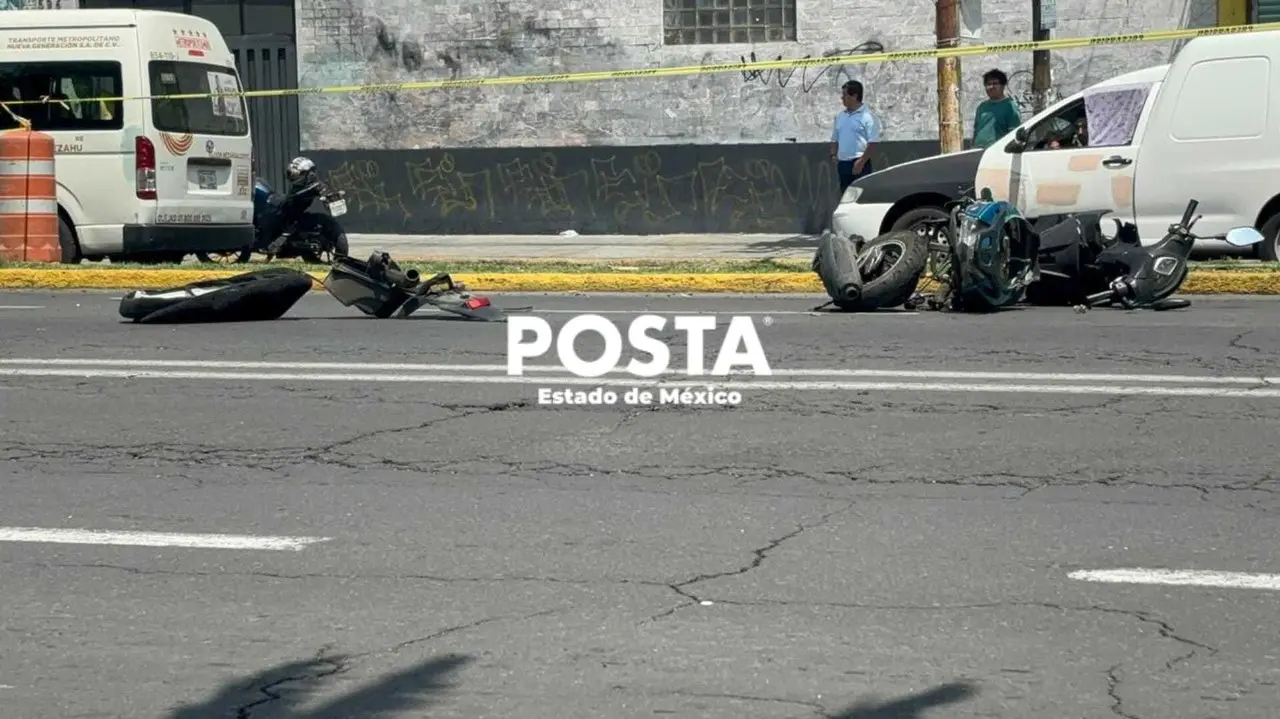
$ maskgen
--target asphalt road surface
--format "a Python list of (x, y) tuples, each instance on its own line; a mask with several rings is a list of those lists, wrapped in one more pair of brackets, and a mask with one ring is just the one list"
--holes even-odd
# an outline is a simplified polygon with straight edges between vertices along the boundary
[[(18, 718), (236, 719), (386, 717), (573, 719), (672, 717), (719, 719), (979, 717), (1274, 718), (1280, 694), (1280, 465), (1275, 460), (1280, 393), (1280, 301), (1204, 298), (1182, 313), (1019, 311), (981, 318), (933, 314), (811, 315), (814, 298), (508, 297), (559, 327), (573, 314), (599, 310), (624, 326), (636, 312), (751, 314), (774, 376), (733, 378), (738, 406), (539, 406), (539, 387), (591, 389), (548, 370), (506, 375), (506, 326), (424, 318), (376, 321), (317, 293), (276, 323), (164, 327), (122, 324), (113, 293), (0, 294), (0, 715)], [(610, 374), (607, 387), (620, 393), (640, 380)]]

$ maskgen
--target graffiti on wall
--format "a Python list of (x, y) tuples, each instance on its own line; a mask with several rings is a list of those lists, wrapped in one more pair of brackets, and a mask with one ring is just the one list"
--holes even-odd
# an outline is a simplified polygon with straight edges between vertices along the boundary
[[(935, 63), (927, 59), (887, 63), (855, 62), (818, 67), (549, 85), (472, 87), (399, 92), (305, 95), (299, 100), (303, 148), (309, 150), (607, 146), (739, 143), (820, 142), (829, 137), (831, 117), (839, 110), (838, 85), (851, 78), (865, 83), (869, 107), (880, 117), (885, 137), (898, 141), (937, 138)], [(761, 43), (747, 52), (714, 46), (663, 46), (660, 10), (648, 24), (635, 4), (582, 6), (542, 0), (454, 0), (444, 5), (406, 0), (298, 0), (299, 82), (304, 86), (347, 85), (748, 62), (761, 58), (852, 55), (929, 46), (932, 8), (895, 6), (895, 15), (832, 6), (831, 16), (806, 31), (806, 43)], [(1100, 79), (1167, 60), (1167, 48), (1150, 45), (1100, 47), (1054, 53), (1055, 62), (1065, 54), (1080, 72), (1055, 72), (1055, 88), (1065, 96)], [(1133, 0), (1119, 4), (1102, 0), (1062, 0), (1062, 17), (1102, 17), (1102, 13), (1135, 29), (1169, 26), (1168, 16)], [(969, 117), (983, 95), (979, 77), (989, 61), (1016, 76), (1029, 65), (1029, 54), (964, 62), (963, 112)], [(991, 27), (1024, 26), (1025, 9), (1009, 9), (987, 19)], [(1074, 29), (1072, 20), (1061, 31), (1087, 36), (1094, 28)], [(1188, 13), (1181, 24), (1203, 22), (1200, 14)], [(1214, 0), (1188, 0), (1192, 5), (1209, 7)], [(1024, 90), (1014, 94), (1025, 105)], [(849, 43), (850, 34), (866, 42)]]
[[(678, 232), (816, 233), (825, 227), (838, 195), (838, 178), (824, 146), (747, 146), (608, 148), (464, 149), (411, 152), (322, 152), (311, 154), (333, 185), (346, 191), (351, 214), (343, 219), (349, 231), (427, 234), (554, 234), (570, 228), (584, 234)], [(893, 163), (928, 155), (936, 145), (929, 142), (891, 147)]]
[[(1035, 95), (1032, 88), (1033, 70), (1028, 67), (1008, 73), (1009, 82), (1005, 93), (1015, 101), (1023, 118), (1030, 118), (1035, 112)], [(1056, 57), (1051, 56), (1050, 70), (1051, 86), (1045, 94), (1045, 108), (1083, 88), (1073, 88), (1064, 93), (1060, 82), (1069, 81), (1068, 65), (1060, 55)]]
[[(742, 74), (743, 81), (747, 83), (757, 81), (766, 87), (775, 84), (781, 88), (787, 88), (798, 71), (800, 75), (798, 86), (801, 92), (810, 93), (824, 77), (828, 78), (828, 87), (840, 87), (845, 81), (856, 79), (845, 64), (832, 64), (813, 67), (772, 69), (763, 70), (743, 69)], [(869, 40), (851, 48), (835, 48), (822, 53), (821, 58), (831, 58), (885, 52), (885, 47), (877, 41)], [(744, 66), (766, 60), (757, 57), (755, 52), (751, 52), (749, 58), (743, 55), (741, 59)], [(779, 61), (784, 59), (784, 55), (778, 55), (775, 59)], [(805, 55), (802, 59), (811, 59), (814, 55)]]
[(673, 164), (663, 151), (647, 149), (634, 153), (593, 153), (569, 156), (547, 150), (483, 157), (464, 151), (447, 151), (407, 160), (367, 156), (341, 160), (326, 174), (334, 185), (345, 189), (352, 210), (364, 231), (431, 233), (509, 232), (554, 234), (569, 228), (584, 233), (615, 232), (640, 234), (682, 226), (695, 233), (711, 217), (730, 231), (756, 231), (771, 223), (796, 224), (796, 214), (818, 216), (830, 210), (838, 186), (829, 161), (805, 156), (786, 163), (759, 157), (743, 163), (723, 156)]

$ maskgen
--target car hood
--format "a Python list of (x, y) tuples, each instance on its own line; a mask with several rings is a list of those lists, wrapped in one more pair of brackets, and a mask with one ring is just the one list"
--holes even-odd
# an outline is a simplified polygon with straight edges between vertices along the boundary
[(982, 147), (955, 153), (938, 155), (902, 163), (870, 174), (855, 181), (852, 186), (862, 188), (859, 203), (894, 203), (910, 194), (935, 193), (951, 198), (957, 197), (974, 184), (979, 163), (985, 151)]

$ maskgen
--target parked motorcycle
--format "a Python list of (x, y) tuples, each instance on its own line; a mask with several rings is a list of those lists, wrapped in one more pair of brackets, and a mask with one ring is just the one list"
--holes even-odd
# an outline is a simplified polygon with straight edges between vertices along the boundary
[[(253, 190), (255, 240), (252, 247), (225, 253), (197, 253), (197, 259), (207, 263), (247, 263), (255, 252), (265, 254), (268, 260), (301, 258), (305, 262), (315, 264), (330, 264), (348, 254), (349, 246), (345, 231), (336, 218), (347, 213), (345, 192), (331, 188), (321, 180), (313, 162), (306, 157), (298, 157), (291, 162), (287, 170), (288, 190), (285, 194), (277, 193), (263, 178), (256, 178)], [(324, 209), (312, 209), (317, 203)]]
[(1092, 307), (1118, 304), (1126, 309), (1168, 310), (1189, 307), (1190, 300), (1169, 298), (1181, 288), (1189, 272), (1188, 260), (1196, 239), (1221, 239), (1242, 248), (1263, 241), (1263, 234), (1251, 227), (1236, 227), (1221, 235), (1202, 237), (1193, 234), (1192, 229), (1200, 217), (1194, 215), (1199, 201), (1191, 199), (1179, 223), (1170, 225), (1164, 238), (1148, 247), (1142, 245), (1136, 226), (1112, 218), (1117, 228), (1116, 238), (1108, 239), (1102, 234), (1100, 223), (1103, 212), (1086, 213), (1074, 216), (1042, 233), (1042, 281), (1027, 290), (1027, 302), (1037, 305), (1070, 305), (1082, 312)]

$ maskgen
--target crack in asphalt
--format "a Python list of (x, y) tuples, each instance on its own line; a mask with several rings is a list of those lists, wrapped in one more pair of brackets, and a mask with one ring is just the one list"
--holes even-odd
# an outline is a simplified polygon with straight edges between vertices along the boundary
[(1123, 700), (1119, 693), (1121, 680), (1120, 673), (1120, 664), (1116, 664), (1108, 669), (1106, 673), (1107, 685), (1107, 691), (1112, 703), (1110, 709), (1113, 713), (1125, 719), (1141, 719), (1136, 715), (1125, 711), (1123, 707)]
[(729, 700), (790, 705), (808, 709), (822, 717), (830, 717), (830, 711), (822, 705), (817, 703), (791, 699), (766, 697), (729, 693), (701, 692), (676, 690), (672, 691), (664, 691), (663, 695), (693, 698), (712, 699), (725, 699)]
[(752, 558), (750, 562), (734, 569), (720, 572), (700, 574), (683, 581), (666, 585), (686, 601), (639, 623), (643, 625), (660, 620), (670, 616), (681, 609), (701, 603), (706, 600), (688, 589), (697, 584), (711, 580), (739, 576), (743, 575), (761, 566), (770, 553), (788, 541), (797, 537), (809, 530), (819, 528), (827, 524), (834, 517), (853, 508), (856, 503), (850, 502), (843, 507), (823, 514), (811, 524), (802, 524), (792, 531), (772, 539), (762, 547), (751, 550)]
[(863, 610), (919, 611), (929, 612), (1015, 608), (1034, 608), (1068, 612), (1095, 612), (1125, 616), (1155, 627), (1161, 637), (1191, 648), (1187, 652), (1168, 660), (1164, 668), (1170, 670), (1178, 665), (1189, 661), (1203, 651), (1209, 656), (1215, 655), (1220, 651), (1215, 647), (1180, 635), (1170, 623), (1145, 610), (1116, 608), (1097, 605), (1072, 605), (1053, 602), (1016, 600), (978, 603), (919, 605), (852, 603), (791, 600), (737, 600), (715, 599), (716, 604), (732, 606), (800, 606)]
[(236, 719), (250, 719), (252, 712), (266, 704), (283, 699), (283, 694), (277, 690), (288, 684), (320, 681), (336, 675), (348, 672), (358, 660), (395, 653), (412, 646), (436, 640), (454, 634), (501, 621), (525, 621), (540, 617), (563, 613), (566, 609), (554, 609), (516, 615), (507, 615), (484, 618), (463, 624), (447, 627), (423, 636), (402, 641), (390, 647), (350, 654), (332, 655), (327, 653), (333, 645), (327, 645), (318, 651), (315, 658), (316, 663), (330, 666), (326, 670), (287, 676), (253, 688), (265, 697), (236, 707)]
[(438, 583), (494, 583), (515, 582), (559, 584), (585, 586), (608, 585), (635, 585), (669, 589), (671, 585), (667, 581), (618, 578), (578, 579), (531, 575), (453, 576), (417, 574), (346, 573), (318, 572), (290, 573), (259, 571), (211, 571), (154, 569), (107, 563), (1, 562), (0, 565), (19, 566), (41, 569), (90, 569), (118, 571), (140, 576), (215, 577), (243, 577), (295, 581), (316, 579), (333, 580), (416, 581)]
[[(517, 582), (546, 583), (583, 586), (616, 585), (644, 586), (672, 590), (687, 601), (641, 621), (642, 625), (670, 616), (681, 609), (706, 601), (719, 605), (746, 607), (822, 607), (853, 610), (942, 612), (1012, 608), (1044, 609), (1062, 612), (1096, 612), (1129, 617), (1154, 627), (1161, 636), (1189, 648), (1186, 652), (1167, 661), (1164, 668), (1170, 670), (1204, 652), (1211, 656), (1219, 652), (1218, 648), (1181, 635), (1172, 624), (1145, 610), (1110, 607), (1099, 605), (1073, 605), (1054, 602), (1013, 600), (1008, 601), (954, 604), (885, 604), (796, 600), (737, 600), (693, 593), (687, 588), (710, 580), (741, 576), (760, 567), (771, 552), (807, 531), (825, 526), (833, 517), (852, 509), (851, 505), (821, 515), (818, 519), (771, 540), (762, 547), (751, 550), (751, 561), (734, 569), (698, 575), (676, 583), (632, 578), (575, 579), (544, 576), (511, 575), (505, 576), (463, 576), (345, 573), (311, 573), (291, 574), (255, 571), (247, 572), (228, 571), (218, 572), (159, 570), (102, 563), (5, 562), (34, 568), (105, 569), (140, 575), (192, 576), (238, 576), (293, 580), (319, 579), (350, 580), (408, 580), (441, 583), (494, 583)], [(352, 655), (357, 657), (386, 652), (499, 620), (517, 618), (529, 619), (558, 613), (563, 610), (546, 610), (518, 617), (494, 617), (451, 628), (420, 638), (400, 643), (391, 649)]]
[[(1006, 471), (966, 472), (946, 477), (945, 460), (935, 472), (902, 471), (882, 462), (844, 471), (747, 463), (723, 463), (676, 466), (658, 463), (619, 468), (545, 459), (520, 459), (482, 454), (426, 466), (422, 463), (344, 453), (340, 450), (374, 438), (428, 429), (434, 425), (473, 416), (528, 409), (527, 401), (478, 405), (449, 405), (451, 414), (402, 427), (373, 430), (316, 448), (232, 449), (158, 443), (126, 446), (71, 443), (28, 444), (16, 443), (0, 449), (0, 462), (71, 460), (79, 463), (113, 462), (112, 473), (120, 474), (122, 459), (146, 463), (149, 469), (164, 464), (203, 467), (236, 467), (275, 472), (298, 466), (335, 466), (358, 470), (382, 469), (415, 473), (475, 475), (489, 473), (509, 479), (524, 479), (544, 483), (555, 478), (608, 478), (675, 482), (687, 480), (724, 478), (732, 481), (729, 489), (746, 489), (754, 483), (798, 479), (826, 488), (924, 485), (933, 486), (1003, 488), (1021, 490), (1010, 498), (1018, 499), (1048, 487), (1084, 487), (1178, 489), (1196, 492), (1203, 501), (1218, 493), (1256, 492), (1274, 495), (1280, 493), (1280, 476), (1271, 471), (1256, 477), (1189, 468), (1179, 469), (1176, 474), (1191, 481), (1159, 481), (1134, 475), (1171, 476), (1169, 472), (1146, 464), (1100, 474), (1092, 468), (1029, 473)], [(841, 498), (825, 494), (751, 491), (754, 496)], [(602, 434), (610, 436), (648, 409), (630, 412)], [(185, 479), (189, 486), (200, 488), (206, 481), (178, 470), (168, 472), (172, 477)], [(633, 487), (627, 491), (669, 493), (663, 489), (645, 490)], [(1249, 507), (1264, 512), (1270, 508), (1253, 502)]]
[(250, 719), (251, 714), (255, 709), (272, 702), (282, 699), (284, 695), (277, 690), (287, 685), (295, 683), (321, 681), (335, 675), (348, 671), (349, 667), (342, 657), (326, 656), (327, 647), (321, 649), (315, 657), (314, 662), (319, 665), (328, 665), (328, 669), (287, 676), (253, 688), (259, 693), (263, 694), (263, 698), (235, 707), (235, 719)]

